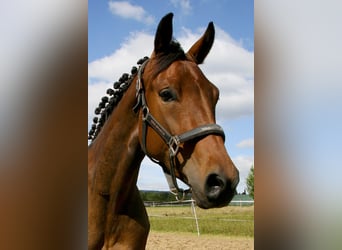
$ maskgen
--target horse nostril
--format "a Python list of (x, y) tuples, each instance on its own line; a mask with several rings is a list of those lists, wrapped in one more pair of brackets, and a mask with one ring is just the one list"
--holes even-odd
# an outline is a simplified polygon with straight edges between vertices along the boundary
[(206, 190), (207, 198), (210, 200), (214, 200), (218, 199), (220, 195), (225, 189), (227, 185), (226, 180), (216, 174), (212, 174), (208, 176), (206, 184)]

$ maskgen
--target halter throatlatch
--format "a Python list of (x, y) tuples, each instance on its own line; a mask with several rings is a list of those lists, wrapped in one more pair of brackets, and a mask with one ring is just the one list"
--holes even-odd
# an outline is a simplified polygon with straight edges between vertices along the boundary
[[(154, 162), (158, 164), (162, 167), (170, 188), (170, 192), (175, 195), (177, 200), (181, 200), (184, 199), (186, 193), (191, 192), (191, 189), (184, 190), (178, 186), (176, 178), (176, 174), (175, 158), (179, 150), (179, 146), (183, 143), (194, 139), (204, 137), (212, 134), (221, 136), (225, 141), (225, 135), (223, 129), (219, 125), (215, 124), (210, 124), (202, 125), (179, 135), (171, 135), (153, 116), (150, 112), (146, 101), (142, 75), (145, 67), (149, 60), (146, 60), (141, 66), (138, 71), (138, 78), (136, 84), (136, 93), (137, 103), (133, 108), (134, 112), (138, 112), (140, 106), (142, 110), (142, 149), (147, 156)], [(169, 173), (165, 165), (161, 162), (153, 158), (148, 154), (146, 146), (147, 128), (149, 125), (164, 141), (168, 145), (169, 149), (170, 169)]]

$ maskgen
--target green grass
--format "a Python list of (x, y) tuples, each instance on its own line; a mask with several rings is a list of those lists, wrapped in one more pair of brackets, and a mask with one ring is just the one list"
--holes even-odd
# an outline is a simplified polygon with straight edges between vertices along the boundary
[[(254, 206), (245, 207), (227, 206), (227, 207), (216, 209), (210, 209), (206, 210), (196, 207), (196, 211), (198, 219), (200, 234), (222, 235), (237, 236), (250, 237), (254, 237)], [(148, 212), (151, 225), (151, 230), (155, 231), (172, 232), (186, 232), (197, 233), (195, 218), (193, 214), (190, 205), (186, 207), (147, 207), (147, 212)]]

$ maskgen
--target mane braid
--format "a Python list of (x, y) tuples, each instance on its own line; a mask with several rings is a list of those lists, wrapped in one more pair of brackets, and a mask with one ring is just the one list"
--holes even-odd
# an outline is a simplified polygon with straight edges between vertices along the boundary
[[(88, 134), (88, 140), (92, 140), (90, 141), (93, 142), (101, 130), (103, 126), (108, 119), (111, 114), (132, 82), (138, 71), (137, 67), (133, 66), (131, 70), (131, 75), (125, 73), (120, 77), (118, 81), (114, 82), (113, 87), (106, 90), (107, 96), (102, 97), (100, 102), (98, 106), (95, 110), (95, 115), (98, 115), (93, 118), (93, 123), (90, 130)], [(148, 58), (146, 55), (144, 58), (140, 59), (137, 63), (140, 67)]]
[[(102, 97), (100, 102), (98, 106), (95, 110), (95, 115), (98, 115), (93, 118), (93, 123), (90, 130), (88, 134), (88, 140), (92, 140), (90, 141), (93, 142), (101, 130), (104, 124), (107, 120), (113, 111), (132, 82), (138, 71), (137, 67), (133, 66), (131, 70), (131, 75), (125, 73), (120, 77), (118, 81), (114, 82), (113, 87), (106, 90), (107, 96)], [(180, 44), (176, 40), (172, 40), (169, 45), (165, 50), (165, 51), (156, 55), (155, 65), (154, 65), (152, 74), (152, 78), (156, 77), (159, 73), (169, 67), (174, 61), (181, 60), (186, 60), (186, 56)], [(146, 55), (144, 58), (140, 59), (137, 63), (140, 67), (148, 58)]]

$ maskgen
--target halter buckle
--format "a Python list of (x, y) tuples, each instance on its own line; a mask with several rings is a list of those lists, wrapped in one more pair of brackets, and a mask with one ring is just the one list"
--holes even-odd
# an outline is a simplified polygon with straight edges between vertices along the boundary
[(168, 144), (169, 146), (170, 156), (175, 157), (178, 151), (180, 142), (178, 136), (172, 136)]

